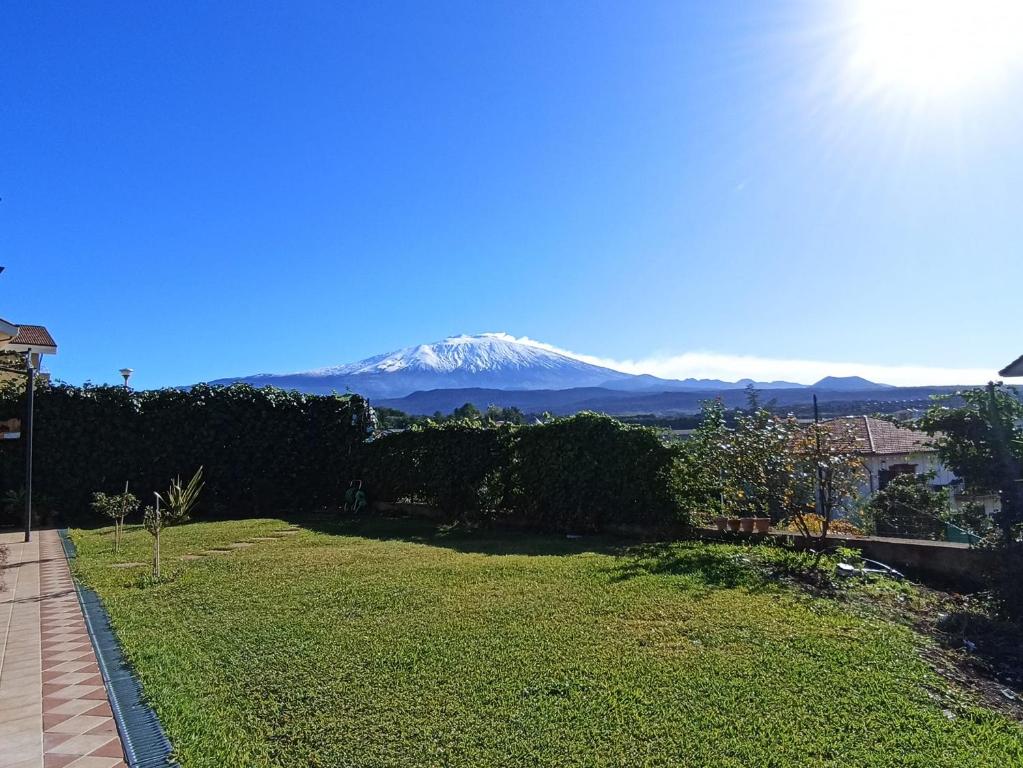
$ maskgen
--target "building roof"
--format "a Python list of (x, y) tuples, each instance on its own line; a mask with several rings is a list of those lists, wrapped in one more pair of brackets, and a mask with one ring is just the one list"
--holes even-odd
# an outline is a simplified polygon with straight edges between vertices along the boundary
[(18, 325), (18, 335), (10, 342), (13, 344), (29, 347), (49, 347), (56, 348), (56, 343), (46, 328), (42, 326), (32, 325)]
[(999, 372), (1001, 376), (1010, 377), (1023, 377), (1023, 356), (1022, 355)]
[(869, 416), (853, 416), (829, 420), (823, 423), (835, 434), (843, 436), (847, 433), (854, 441), (857, 452), (867, 455), (884, 455), (929, 452), (936, 451), (933, 438), (923, 431), (897, 425), (888, 421)]

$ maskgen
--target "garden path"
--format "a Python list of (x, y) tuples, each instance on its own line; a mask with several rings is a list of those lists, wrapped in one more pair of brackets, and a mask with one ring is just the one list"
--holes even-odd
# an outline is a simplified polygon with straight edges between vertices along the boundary
[(125, 765), (123, 748), (58, 533), (54, 530), (34, 531), (32, 542), (24, 543), (22, 532), (0, 534), (0, 543), (8, 546), (8, 566), (3, 573), (5, 585), (0, 594), (0, 768), (121, 768)]

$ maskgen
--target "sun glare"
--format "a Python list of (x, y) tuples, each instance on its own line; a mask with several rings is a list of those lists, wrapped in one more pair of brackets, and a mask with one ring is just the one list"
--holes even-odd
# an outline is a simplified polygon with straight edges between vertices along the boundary
[(974, 88), (995, 86), (1023, 70), (1023, 0), (853, 0), (853, 50), (851, 69), (862, 87), (868, 90), (903, 90), (920, 99), (942, 99)]

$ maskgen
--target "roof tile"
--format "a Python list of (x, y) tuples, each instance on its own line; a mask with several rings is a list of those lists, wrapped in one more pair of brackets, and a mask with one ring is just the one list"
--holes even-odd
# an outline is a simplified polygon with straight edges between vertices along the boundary
[(19, 333), (10, 343), (29, 346), (38, 346), (57, 347), (56, 343), (46, 328), (42, 326), (32, 325), (18, 325)]
[(888, 421), (869, 416), (853, 416), (828, 420), (824, 423), (835, 436), (848, 434), (854, 439), (858, 452), (870, 455), (884, 455), (935, 451), (934, 438), (920, 430), (900, 426)]

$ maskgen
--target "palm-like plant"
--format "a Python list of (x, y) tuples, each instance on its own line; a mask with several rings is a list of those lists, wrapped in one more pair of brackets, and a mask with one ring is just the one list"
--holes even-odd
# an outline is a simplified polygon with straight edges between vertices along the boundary
[[(199, 494), (204, 485), (202, 478), (203, 469), (201, 465), (186, 485), (182, 483), (180, 476), (172, 480), (166, 494), (166, 499), (158, 493), (154, 493), (155, 505), (146, 508), (144, 516), (144, 526), (154, 537), (154, 546), (153, 575), (154, 579), (160, 579), (160, 539), (163, 528), (182, 522), (188, 517), (197, 502)], [(161, 511), (161, 501), (165, 507)]]

